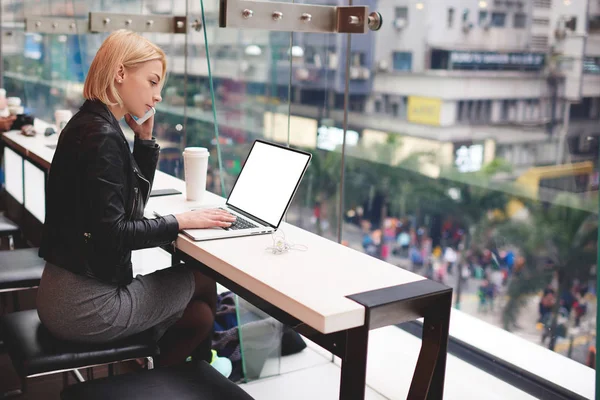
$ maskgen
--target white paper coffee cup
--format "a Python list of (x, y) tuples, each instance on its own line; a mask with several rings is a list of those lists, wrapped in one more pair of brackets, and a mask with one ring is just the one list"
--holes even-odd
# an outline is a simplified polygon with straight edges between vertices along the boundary
[(24, 114), (24, 107), (20, 106), (9, 106), (8, 109), (10, 115), (14, 115), (14, 116), (22, 114)]
[(57, 133), (60, 133), (62, 130), (66, 125), (71, 118), (73, 114), (70, 110), (56, 110), (55, 113), (55, 122), (57, 129)]
[(7, 104), (9, 107), (12, 106), (21, 106), (21, 99), (17, 97), (8, 97), (7, 100)]
[(186, 189), (186, 199), (190, 201), (202, 202), (203, 200), (206, 187), (209, 154), (208, 149), (199, 147), (186, 147), (183, 152)]

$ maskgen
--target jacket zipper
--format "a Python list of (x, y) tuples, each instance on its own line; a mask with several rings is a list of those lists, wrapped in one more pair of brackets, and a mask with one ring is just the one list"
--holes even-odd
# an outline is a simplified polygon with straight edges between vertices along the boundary
[(149, 181), (136, 169), (138, 168), (134, 168), (134, 171), (138, 177), (142, 180), (147, 183), (148, 187), (149, 188), (148, 193), (145, 199), (145, 204), (149, 203), (148, 202), (151, 189), (151, 185)]
[(134, 188), (134, 192), (133, 205), (131, 215), (132, 219), (136, 212), (137, 201), (139, 188), (135, 187)]

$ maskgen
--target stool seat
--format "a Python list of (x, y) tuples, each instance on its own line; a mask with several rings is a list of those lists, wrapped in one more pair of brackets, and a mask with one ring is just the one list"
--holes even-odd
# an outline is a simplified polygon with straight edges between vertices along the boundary
[(18, 233), (19, 231), (19, 226), (3, 215), (0, 215), (0, 236), (14, 235)]
[(0, 290), (26, 288), (38, 286), (42, 275), (45, 264), (44, 260), (38, 256), (39, 248), (27, 248), (8, 251), (0, 251)]
[(52, 336), (42, 324), (38, 317), (37, 310), (28, 310), (5, 315), (0, 320), (0, 329), (4, 342), (15, 368), (21, 377), (26, 377), (45, 373), (110, 363), (131, 359), (147, 357), (154, 357), (159, 354), (159, 350), (149, 331), (138, 334), (121, 341), (93, 345), (70, 342), (58, 339)]
[(148, 399), (163, 400), (250, 400), (254, 399), (238, 386), (230, 381), (209, 365), (203, 361), (196, 366), (183, 365), (155, 369), (89, 381), (85, 383), (72, 385), (64, 390), (61, 394), (61, 400), (98, 400), (111, 399), (144, 400)]

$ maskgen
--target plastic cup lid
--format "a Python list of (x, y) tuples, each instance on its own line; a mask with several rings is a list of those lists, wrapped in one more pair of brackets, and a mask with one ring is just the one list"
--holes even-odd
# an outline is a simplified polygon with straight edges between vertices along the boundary
[(191, 155), (199, 155), (208, 154), (208, 150), (207, 148), (199, 147), (187, 147), (184, 149), (184, 153)]

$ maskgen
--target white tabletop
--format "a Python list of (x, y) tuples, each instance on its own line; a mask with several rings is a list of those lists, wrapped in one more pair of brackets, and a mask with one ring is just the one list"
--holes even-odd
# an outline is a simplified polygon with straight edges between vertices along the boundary
[(18, 130), (9, 131), (3, 134), (5, 138), (19, 146), (26, 152), (25, 156), (31, 157), (44, 164), (50, 165), (55, 151), (53, 148), (47, 146), (56, 146), (58, 139), (58, 135), (55, 134), (48, 137), (44, 136), (44, 132), (47, 126), (52, 126), (38, 119), (34, 119), (34, 127), (37, 132), (37, 135), (31, 137), (25, 136)]
[[(418, 281), (425, 278), (289, 224), (283, 222), (280, 227), (289, 242), (307, 246), (307, 251), (292, 250), (278, 256), (266, 249), (273, 245), (271, 235), (264, 235), (199, 242), (195, 242), (181, 234), (177, 241), (177, 247), (189, 255), (324, 334), (364, 325), (365, 307), (345, 297), (358, 293)], [(160, 210), (163, 214), (167, 210), (178, 212), (201, 204), (185, 201), (185, 195), (181, 194), (151, 198), (146, 210)], [(157, 171), (154, 188), (173, 188), (185, 193), (184, 182)], [(218, 205), (224, 202), (223, 198), (207, 192), (204, 205)]]
[[(363, 306), (345, 297), (357, 293), (409, 283), (425, 279), (420, 276), (283, 222), (279, 229), (285, 234), (287, 241), (307, 246), (307, 251), (293, 250), (278, 256), (266, 250), (273, 244), (271, 235), (266, 235), (199, 242), (195, 242), (180, 234), (175, 245), (187, 254), (322, 333), (329, 333), (363, 325), (365, 321), (365, 310)], [(41, 159), (50, 164), (55, 151), (46, 145), (56, 144), (56, 135), (47, 138), (40, 134), (35, 137), (25, 137), (16, 130), (4, 134), (5, 138), (23, 148), (27, 156)], [(164, 213), (176, 213), (200, 204), (185, 201), (185, 195), (151, 197), (147, 207), (147, 217), (154, 217), (148, 210), (160, 210)], [(153, 189), (174, 188), (185, 194), (185, 185), (182, 181), (157, 170)], [(224, 204), (224, 199), (207, 191), (204, 205)]]

